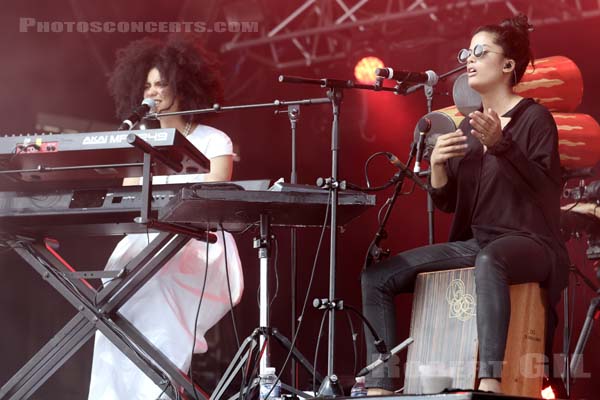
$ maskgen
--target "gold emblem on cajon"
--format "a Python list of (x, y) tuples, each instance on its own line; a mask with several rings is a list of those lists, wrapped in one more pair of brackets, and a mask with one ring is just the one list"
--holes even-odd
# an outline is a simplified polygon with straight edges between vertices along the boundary
[(455, 318), (461, 321), (468, 321), (476, 315), (476, 303), (474, 295), (466, 293), (465, 284), (461, 279), (454, 279), (449, 283), (446, 293), (446, 299), (449, 305), (449, 318)]

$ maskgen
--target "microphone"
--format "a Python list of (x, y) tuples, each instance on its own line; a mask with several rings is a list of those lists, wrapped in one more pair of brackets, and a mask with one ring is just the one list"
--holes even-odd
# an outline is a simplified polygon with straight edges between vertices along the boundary
[(403, 162), (399, 160), (397, 156), (390, 152), (386, 152), (385, 154), (390, 164), (397, 168), (401, 171), (408, 177), (416, 183), (419, 187), (429, 193), (430, 188), (420, 180), (421, 179), (408, 169), (408, 168)]
[(136, 107), (133, 111), (122, 123), (117, 130), (131, 130), (135, 124), (141, 120), (146, 114), (155, 108), (155, 101), (150, 98), (145, 98), (140, 106)]
[(376, 76), (403, 82), (406, 82), (418, 84), (424, 84), (430, 86), (434, 86), (439, 81), (439, 77), (433, 70), (428, 70), (424, 72), (396, 71), (392, 68), (378, 68), (374, 71)]
[(415, 341), (411, 336), (404, 341), (395, 347), (391, 349), (389, 353), (382, 355), (375, 361), (362, 369), (357, 375), (357, 377), (365, 376), (366, 375), (373, 370), (386, 362), (390, 359), (392, 355), (394, 355)]
[(397, 168), (401, 170), (405, 170), (407, 168), (405, 164), (401, 161), (400, 162), (399, 158), (392, 153), (386, 151), (385, 155), (390, 163), (392, 165)]
[(425, 138), (427, 134), (431, 129), (431, 120), (424, 117), (419, 120), (418, 126), (419, 134), (419, 139), (417, 143), (416, 152), (416, 160), (414, 166), (413, 172), (417, 174), (421, 172), (420, 164), (422, 160), (424, 153), (425, 142)]

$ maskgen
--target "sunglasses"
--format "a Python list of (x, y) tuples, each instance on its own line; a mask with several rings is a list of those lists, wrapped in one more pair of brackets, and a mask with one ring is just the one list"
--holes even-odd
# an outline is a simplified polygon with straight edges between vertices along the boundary
[(502, 52), (498, 52), (485, 49), (483, 45), (478, 44), (472, 49), (461, 49), (458, 54), (457, 59), (461, 64), (465, 64), (467, 61), (469, 56), (472, 54), (477, 58), (481, 58), (488, 53), (503, 54)]

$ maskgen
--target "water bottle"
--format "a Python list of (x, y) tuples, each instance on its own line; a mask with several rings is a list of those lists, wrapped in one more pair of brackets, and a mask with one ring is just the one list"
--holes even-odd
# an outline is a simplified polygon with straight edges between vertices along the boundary
[(365, 377), (357, 377), (355, 378), (356, 382), (354, 385), (351, 390), (351, 397), (366, 397), (368, 392), (368, 391), (365, 385)]
[[(279, 399), (281, 392), (281, 382), (274, 383), (277, 381), (276, 371), (274, 367), (268, 367), (265, 369), (265, 373), (260, 375), (259, 384), (259, 399), (264, 400)], [(273, 384), (275, 386), (273, 389)]]

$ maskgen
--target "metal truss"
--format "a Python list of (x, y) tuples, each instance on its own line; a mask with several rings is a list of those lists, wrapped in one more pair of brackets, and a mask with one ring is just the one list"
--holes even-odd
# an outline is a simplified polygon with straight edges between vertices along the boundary
[(358, 44), (363, 48), (365, 43), (382, 43), (387, 46), (393, 45), (395, 49), (412, 47), (442, 42), (447, 36), (459, 34), (465, 25), (472, 25), (471, 21), (487, 16), (491, 20), (495, 17), (513, 15), (523, 11), (535, 27), (579, 20), (600, 16), (600, 0), (470, 0), (417, 0), (413, 1), (389, 0), (304, 0), (286, 14), (277, 15), (267, 1), (255, 2), (254, 7), (262, 8), (253, 12), (269, 16), (261, 24), (259, 33), (239, 33), (221, 46), (220, 53), (241, 52), (271, 68), (280, 69), (303, 66), (311, 66), (351, 57)]

